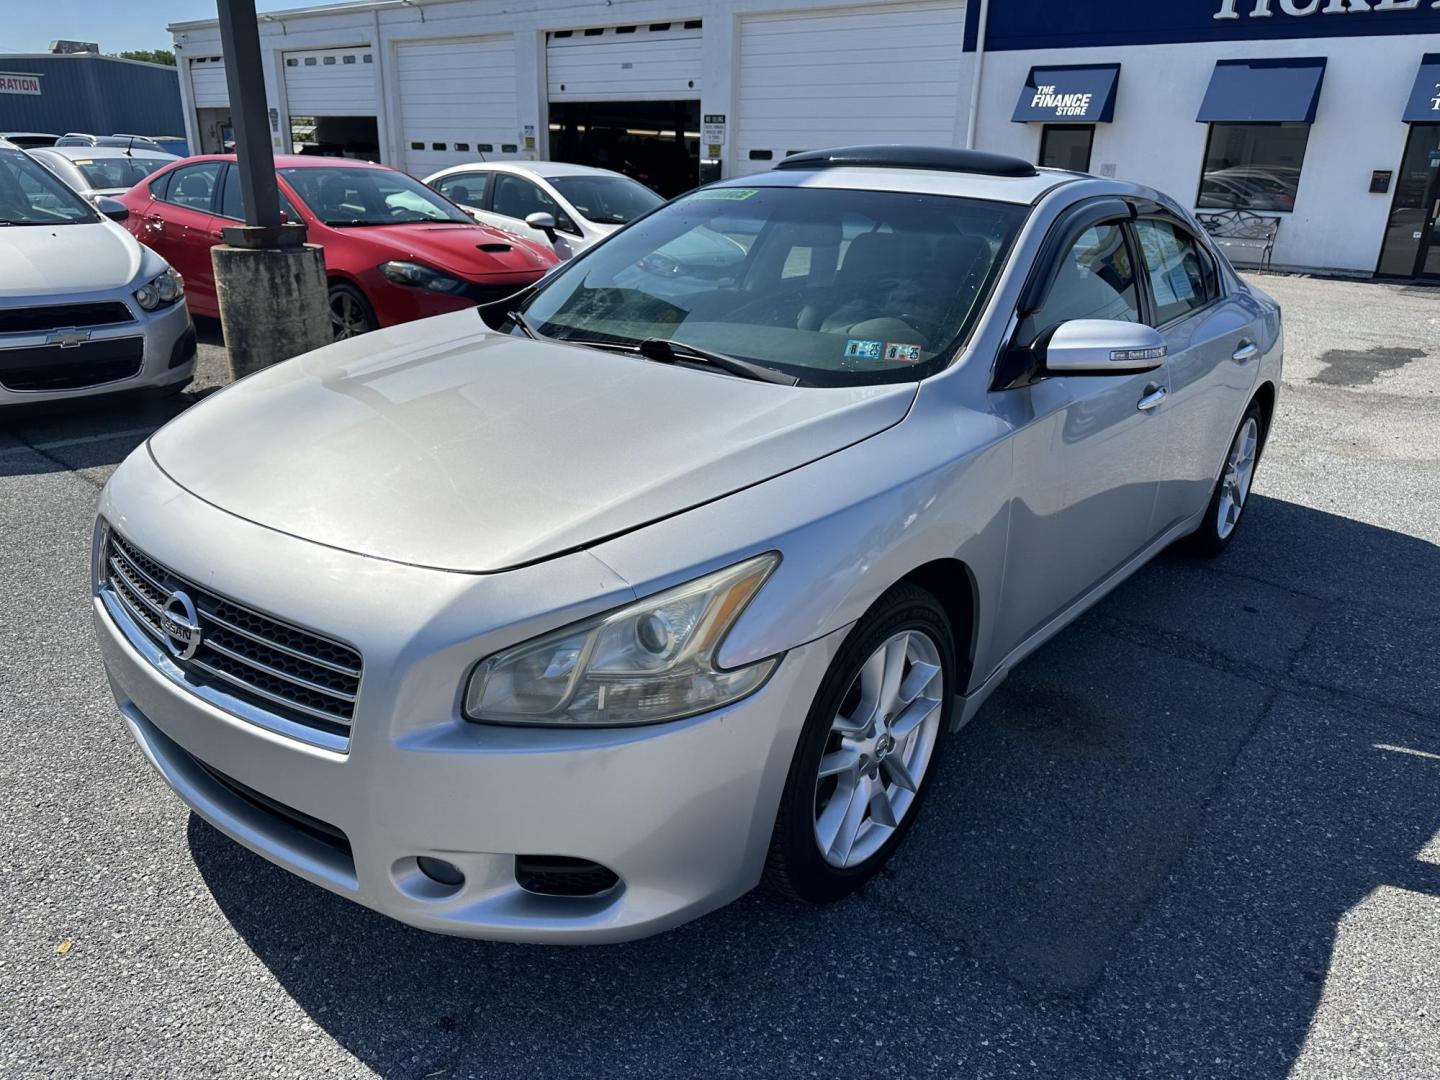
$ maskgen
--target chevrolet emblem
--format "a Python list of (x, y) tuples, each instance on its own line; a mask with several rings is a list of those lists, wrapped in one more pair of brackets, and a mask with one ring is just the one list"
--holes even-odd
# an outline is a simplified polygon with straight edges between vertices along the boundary
[(90, 340), (91, 336), (90, 331), (84, 331), (71, 328), (54, 332), (47, 337), (47, 345), (57, 345), (63, 349), (76, 347)]

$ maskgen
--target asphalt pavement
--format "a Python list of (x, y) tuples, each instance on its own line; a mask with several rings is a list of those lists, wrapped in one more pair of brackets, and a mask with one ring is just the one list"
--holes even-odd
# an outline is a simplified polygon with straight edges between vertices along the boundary
[(431, 936), (391, 922), (276, 869), (193, 817), (152, 771), (119, 723), (91, 635), (87, 560), (96, 493), (114, 466), (158, 424), (225, 381), (216, 327), (204, 327), (199, 379), (181, 399), (0, 420), (0, 1068), (8, 1078), (139, 1077), (967, 1077), (1434, 1077), (1440, 1073), (1440, 289), (1265, 276), (1254, 279), (1285, 304), (1289, 354), (1280, 410), (1243, 530), (1218, 562), (1162, 556), (1019, 669), (939, 761), (931, 802), (892, 867), (859, 897), (819, 910), (756, 894), (695, 923), (635, 945), (570, 949), (490, 944)]

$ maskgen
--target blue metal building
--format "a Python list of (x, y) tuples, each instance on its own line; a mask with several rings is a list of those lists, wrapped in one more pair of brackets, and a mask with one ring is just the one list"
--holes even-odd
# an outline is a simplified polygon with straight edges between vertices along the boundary
[(174, 67), (91, 54), (0, 54), (0, 131), (77, 132), (96, 134), (183, 135), (184, 123), (177, 72)]

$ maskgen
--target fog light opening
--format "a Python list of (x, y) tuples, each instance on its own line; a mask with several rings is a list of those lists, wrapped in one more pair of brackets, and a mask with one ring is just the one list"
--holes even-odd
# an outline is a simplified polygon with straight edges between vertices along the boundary
[(540, 895), (568, 897), (592, 897), (608, 892), (619, 884), (619, 877), (607, 867), (597, 863), (573, 857), (541, 855), (517, 855), (515, 859), (515, 876), (517, 884), (525, 891)]
[(462, 871), (453, 864), (443, 859), (421, 856), (416, 859), (419, 870), (429, 879), (441, 885), (457, 889), (465, 883), (465, 877)]

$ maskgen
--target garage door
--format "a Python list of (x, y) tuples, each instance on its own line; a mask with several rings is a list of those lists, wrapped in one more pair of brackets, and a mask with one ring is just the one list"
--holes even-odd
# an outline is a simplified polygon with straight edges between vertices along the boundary
[(735, 137), (736, 173), (762, 171), (792, 152), (836, 145), (871, 142), (955, 145), (965, 11), (963, 3), (913, 3), (864, 8), (829, 9), (784, 15), (747, 17), (741, 20)]
[(430, 42), (403, 42), (397, 45), (397, 72), (405, 169), (421, 178), (452, 164), (517, 157), (519, 148), (516, 61), (513, 35), (505, 34), (479, 38)]
[(228, 92), (223, 58), (219, 56), (192, 58), (189, 62), (194, 104), (195, 108), (223, 108), (228, 106)]
[(375, 115), (377, 108), (375, 67), (372, 47), (360, 47), (289, 52), (284, 54), (286, 97), (289, 116), (295, 117)]
[(702, 23), (696, 20), (598, 28), (552, 31), (547, 38), (548, 97), (551, 102), (700, 99)]

